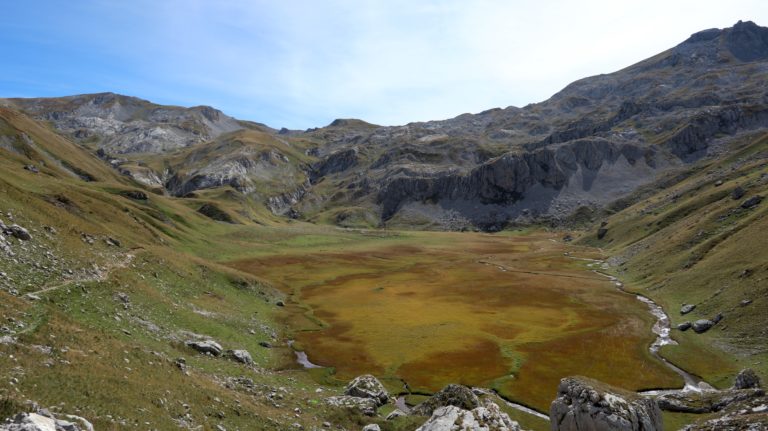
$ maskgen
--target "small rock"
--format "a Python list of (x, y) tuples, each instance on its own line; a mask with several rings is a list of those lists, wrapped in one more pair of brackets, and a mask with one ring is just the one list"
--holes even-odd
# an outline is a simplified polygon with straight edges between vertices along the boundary
[(260, 341), (258, 344), (262, 347), (267, 348), (272, 348), (272, 345), (268, 342), (264, 341)]
[(285, 305), (285, 303), (281, 300), (276, 302), (276, 306), (280, 307), (284, 307)]
[(732, 190), (731, 194), (731, 198), (734, 200), (738, 200), (742, 198), (744, 196), (746, 192), (742, 187), (738, 186), (736, 188)]
[(395, 409), (386, 416), (385, 420), (390, 421), (398, 418), (407, 416), (407, 414), (401, 410), (399, 409)]
[(763, 198), (762, 196), (758, 195), (756, 195), (742, 202), (741, 207), (741, 208), (745, 209), (749, 209), (754, 207), (758, 205), (762, 202)]
[(677, 326), (677, 329), (681, 331), (686, 331), (692, 327), (692, 325), (690, 321), (687, 321), (682, 323)]
[(681, 308), (680, 312), (682, 316), (683, 315), (687, 314), (693, 311), (696, 307), (696, 305), (690, 304), (684, 304)]
[(736, 377), (734, 383), (734, 389), (745, 389), (760, 388), (760, 379), (755, 372), (751, 369), (743, 369)]
[(350, 396), (336, 396), (327, 398), (326, 401), (330, 406), (348, 409), (349, 410), (360, 413), (367, 416), (375, 416), (378, 406), (376, 400), (369, 398), (362, 398)]
[(702, 319), (695, 321), (692, 325), (693, 330), (697, 333), (703, 333), (709, 330), (715, 323), (710, 320), (705, 319)]
[(329, 422), (323, 422), (322, 425), (323, 428), (331, 428), (332, 424)]
[(722, 320), (724, 316), (723, 317), (722, 313), (718, 313), (712, 320), (713, 324), (717, 324), (718, 323)]
[(714, 183), (715, 187), (717, 187), (722, 186), (724, 182), (722, 181), (724, 180), (718, 180)]
[(752, 300), (750, 299), (746, 299), (739, 302), (741, 307), (745, 307), (751, 304), (752, 302)]
[(379, 425), (377, 424), (370, 424), (363, 427), (362, 431), (381, 431), (381, 429)]
[(34, 165), (30, 164), (24, 166), (24, 169), (31, 172), (35, 174), (39, 173), (39, 169)]

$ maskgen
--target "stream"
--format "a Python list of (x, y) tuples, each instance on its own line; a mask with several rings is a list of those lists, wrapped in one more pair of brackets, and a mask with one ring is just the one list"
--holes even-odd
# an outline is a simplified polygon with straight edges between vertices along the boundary
[[(682, 389), (660, 390), (652, 390), (639, 392), (642, 395), (653, 396), (657, 395), (680, 392), (701, 392), (705, 390), (715, 389), (699, 377), (689, 373), (681, 368), (671, 363), (659, 353), (661, 347), (665, 345), (677, 345), (678, 343), (670, 337), (671, 329), (671, 320), (662, 307), (649, 298), (628, 292), (623, 289), (623, 283), (619, 282), (617, 277), (602, 272), (598, 269), (592, 269), (593, 272), (609, 279), (622, 292), (633, 295), (647, 306), (651, 314), (657, 319), (651, 331), (658, 337), (649, 346), (650, 353), (673, 371), (682, 377), (684, 381), (684, 386)], [(590, 261), (588, 267), (599, 266), (600, 269), (607, 270), (607, 264), (600, 260), (579, 258), (568, 256), (573, 259)]]

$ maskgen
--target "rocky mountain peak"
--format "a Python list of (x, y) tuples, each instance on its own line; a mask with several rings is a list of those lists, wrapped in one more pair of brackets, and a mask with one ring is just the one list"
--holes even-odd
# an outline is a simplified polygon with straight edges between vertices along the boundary
[(695, 33), (688, 39), (677, 47), (676, 52), (688, 55), (692, 58), (710, 57), (721, 62), (727, 60), (727, 56), (732, 56), (739, 61), (750, 62), (768, 59), (768, 28), (762, 27), (751, 21), (738, 21), (733, 27), (722, 29), (712, 28)]

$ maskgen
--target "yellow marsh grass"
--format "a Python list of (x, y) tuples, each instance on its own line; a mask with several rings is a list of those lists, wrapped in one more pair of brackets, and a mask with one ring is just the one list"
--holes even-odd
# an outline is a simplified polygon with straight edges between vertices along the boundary
[(344, 380), (365, 372), (404, 379), (413, 390), (434, 391), (451, 382), (494, 387), (505, 395), (543, 410), (554, 397), (559, 379), (572, 374), (586, 375), (631, 389), (675, 386), (681, 383), (675, 375), (648, 354), (652, 321), (644, 305), (631, 296), (617, 291), (604, 277), (586, 270), (581, 262), (563, 256), (564, 247), (545, 235), (509, 236), (436, 233), (415, 235), (411, 241), (370, 246), (350, 252), (335, 250), (303, 254), (299, 250), (231, 263), (234, 267), (260, 275), (294, 296), (288, 323), (313, 362), (335, 368), (339, 379)]

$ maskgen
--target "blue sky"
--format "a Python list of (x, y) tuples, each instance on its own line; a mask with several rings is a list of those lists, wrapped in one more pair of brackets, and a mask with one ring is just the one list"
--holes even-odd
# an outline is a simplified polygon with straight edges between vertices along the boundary
[(0, 47), (3, 53), (0, 74), (0, 97), (43, 97), (110, 91), (144, 98), (158, 103), (188, 106), (211, 105), (239, 118), (262, 122), (274, 127), (305, 128), (326, 125), (336, 118), (359, 118), (385, 125), (452, 117), (462, 113), (542, 101), (572, 81), (590, 75), (614, 71), (676, 45), (697, 30), (729, 26), (744, 18), (768, 26), (768, 5), (764, 0), (700, 1), (628, 1), (402, 0), (298, 1), (93, 0), (45, 1), (5, 1), (0, 22)]

